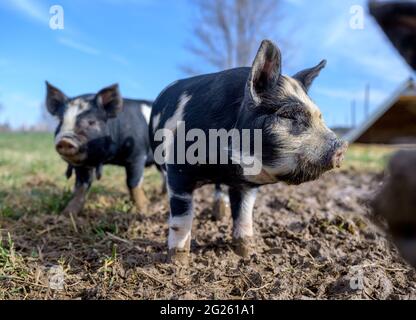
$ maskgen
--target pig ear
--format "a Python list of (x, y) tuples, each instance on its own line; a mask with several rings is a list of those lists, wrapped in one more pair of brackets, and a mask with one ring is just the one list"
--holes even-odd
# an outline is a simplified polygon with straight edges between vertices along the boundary
[(300, 82), (304, 87), (306, 91), (310, 91), (309, 90), (315, 78), (320, 74), (321, 70), (325, 67), (327, 62), (326, 60), (322, 60), (318, 65), (312, 68), (301, 71), (294, 76), (293, 78), (294, 78)]
[(123, 104), (123, 100), (120, 94), (118, 83), (113, 85), (105, 88), (100, 91), (96, 96), (96, 101), (98, 106), (103, 108), (107, 114), (109, 118), (113, 118), (117, 116), (118, 113), (122, 110)]
[(46, 105), (48, 112), (54, 116), (58, 116), (68, 99), (66, 95), (61, 91), (46, 81), (47, 92), (46, 99)]
[(281, 54), (279, 48), (269, 40), (264, 40), (262, 42), (253, 64), (249, 82), (249, 87), (252, 98), (254, 99), (256, 103), (260, 103), (262, 94), (263, 94), (276, 85), (281, 74)]

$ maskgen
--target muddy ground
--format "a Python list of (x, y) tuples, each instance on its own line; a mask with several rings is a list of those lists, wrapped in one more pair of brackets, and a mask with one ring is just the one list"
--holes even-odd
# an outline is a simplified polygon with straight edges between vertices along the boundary
[[(27, 214), (17, 219), (2, 219), (1, 229), (3, 274), (0, 280), (0, 295), (5, 299), (214, 299), (416, 299), (416, 272), (403, 261), (382, 230), (375, 226), (371, 220), (367, 204), (382, 179), (381, 174), (349, 170), (326, 174), (321, 180), (294, 187), (281, 184), (261, 188), (255, 206), (256, 253), (248, 260), (239, 259), (230, 249), (231, 233), (231, 217), (219, 222), (212, 220), (212, 187), (208, 186), (198, 191), (195, 198), (196, 216), (193, 229), (192, 260), (189, 267), (177, 267), (165, 263), (168, 208), (166, 198), (153, 191), (150, 214), (138, 214), (122, 208), (112, 208), (112, 204), (118, 197), (127, 197), (124, 193), (104, 195), (91, 193), (90, 199), (95, 205), (93, 210), (87, 208), (83, 214), (73, 218), (54, 214)], [(50, 289), (51, 266), (59, 266), (65, 271), (63, 290)], [(52, 183), (46, 179), (36, 182), (37, 186)]]

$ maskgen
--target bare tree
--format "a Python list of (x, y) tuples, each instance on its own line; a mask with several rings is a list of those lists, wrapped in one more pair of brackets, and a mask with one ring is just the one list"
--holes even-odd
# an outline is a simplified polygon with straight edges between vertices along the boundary
[[(275, 31), (278, 24), (279, 18), (278, 14), (282, 0), (189, 0), (194, 4), (197, 14), (194, 24), (193, 33), (195, 41), (185, 46), (189, 51), (205, 63), (207, 63), (219, 70), (249, 65), (260, 43), (263, 38), (272, 38), (276, 35)], [(193, 74), (198, 71), (188, 65), (181, 68), (188, 74)]]

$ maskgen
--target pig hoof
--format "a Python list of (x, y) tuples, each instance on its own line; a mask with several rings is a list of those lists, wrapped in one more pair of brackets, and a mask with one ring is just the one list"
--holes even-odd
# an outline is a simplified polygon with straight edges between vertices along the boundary
[(141, 213), (146, 213), (148, 209), (149, 201), (148, 201), (142, 188), (138, 187), (137, 188), (131, 189), (130, 192), (131, 199), (135, 205), (138, 212)]
[(231, 212), (230, 207), (223, 198), (215, 201), (213, 211), (213, 216), (216, 221), (220, 221), (224, 219), (226, 216), (231, 215)]
[(241, 238), (237, 239), (233, 239), (233, 249), (235, 253), (241, 257), (246, 258), (250, 257), (253, 252), (252, 242), (252, 238)]
[(81, 203), (78, 201), (71, 201), (65, 208), (62, 212), (61, 214), (64, 215), (68, 216), (71, 214), (77, 215), (78, 214), (82, 211), (83, 207), (83, 203)]
[(143, 203), (145, 204), (136, 204), (135, 206), (138, 213), (140, 213), (144, 214), (148, 212), (148, 203)]
[(190, 254), (188, 250), (174, 249), (170, 249), (168, 255), (168, 263), (183, 265), (187, 265), (189, 262), (189, 260)]

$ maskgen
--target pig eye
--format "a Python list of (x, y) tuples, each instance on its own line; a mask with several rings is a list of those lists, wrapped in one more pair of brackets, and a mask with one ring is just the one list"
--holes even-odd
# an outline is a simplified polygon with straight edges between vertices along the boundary
[(284, 113), (276, 115), (280, 118), (285, 119), (292, 121), (296, 121), (296, 119), (294, 115), (289, 113)]
[(97, 122), (94, 120), (88, 120), (88, 124), (89, 126), (93, 126), (96, 125)]

